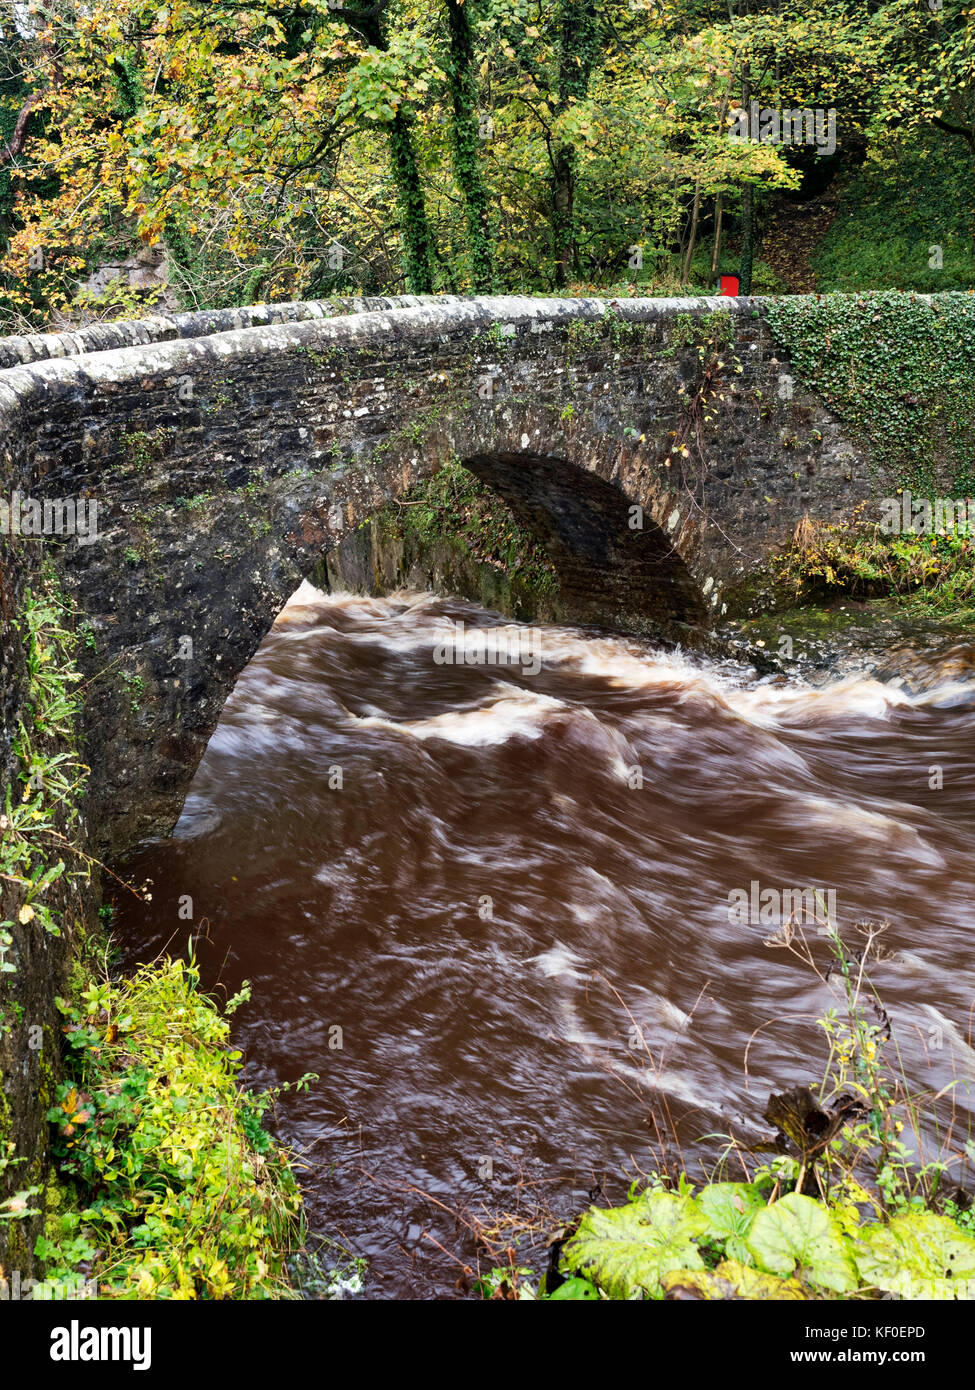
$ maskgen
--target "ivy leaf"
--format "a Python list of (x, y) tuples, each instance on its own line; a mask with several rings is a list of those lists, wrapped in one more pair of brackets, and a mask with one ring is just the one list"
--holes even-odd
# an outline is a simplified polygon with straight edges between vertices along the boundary
[(607, 1210), (592, 1208), (583, 1218), (575, 1235), (566, 1243), (562, 1256), (563, 1272), (583, 1271), (613, 1298), (661, 1297), (661, 1275), (675, 1269), (703, 1270), (704, 1264), (694, 1240), (707, 1228), (707, 1220), (690, 1197), (659, 1191), (646, 1193), (622, 1207)]
[(849, 1291), (857, 1285), (857, 1272), (850, 1245), (836, 1217), (820, 1203), (799, 1193), (790, 1193), (756, 1215), (746, 1243), (750, 1253), (761, 1268), (777, 1275), (790, 1275), (798, 1267), (804, 1277), (815, 1283), (839, 1292)]

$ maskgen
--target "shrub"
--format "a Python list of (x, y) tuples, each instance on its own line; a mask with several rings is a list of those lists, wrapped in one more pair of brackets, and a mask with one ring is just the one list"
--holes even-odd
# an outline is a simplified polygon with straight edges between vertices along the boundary
[(299, 1191), (286, 1154), (263, 1127), (262, 1119), (275, 1093), (257, 1096), (239, 1088), (241, 1053), (230, 1048), (227, 1016), (249, 994), (246, 989), (221, 1012), (213, 1000), (200, 992), (196, 964), (170, 959), (140, 968), (132, 978), (88, 984), (74, 1004), (60, 1001), (69, 1051), (68, 1074), (47, 1117), (56, 1128), (53, 1150), (62, 1179), (78, 1189), (65, 1214), (52, 1216), (36, 1248), (52, 1281), (84, 1275), (96, 1278), (100, 1296), (111, 1298), (257, 1299), (290, 1295), (286, 1259), (301, 1237)]

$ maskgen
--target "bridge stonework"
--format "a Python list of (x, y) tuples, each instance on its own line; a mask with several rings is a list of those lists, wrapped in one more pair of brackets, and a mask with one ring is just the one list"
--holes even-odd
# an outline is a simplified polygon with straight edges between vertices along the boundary
[[(76, 333), (0, 340), (0, 499), (85, 499), (97, 505), (97, 539), (0, 533), (0, 787), (20, 799), (23, 767), (15, 744), (28, 688), (23, 625), (26, 592), (48, 562), (74, 608), (84, 677), (80, 751), (91, 770), (80, 837), (82, 847), (111, 865), (146, 837), (170, 832), (226, 697), (289, 595), (361, 522), (455, 456), (497, 491), (545, 548), (557, 573), (563, 610), (575, 619), (694, 642), (807, 512), (827, 521), (847, 514), (868, 492), (866, 461), (814, 397), (781, 390), (788, 373), (755, 300), (400, 299), (252, 307), (96, 326)], [(42, 1183), (61, 1026), (54, 999), (63, 990), (72, 952), (97, 906), (99, 887), (64, 875), (46, 895), (63, 928), (59, 938), (17, 919), (18, 893), (0, 881), (0, 919), (12, 927), (0, 1030), (0, 1158), (8, 1142), (31, 1163), (0, 1174), (0, 1191)], [(0, 1224), (0, 1266), (30, 1274), (40, 1217)]]
[[(92, 772), (91, 805), (97, 852), (117, 856), (145, 836), (170, 830), (226, 696), (290, 593), (334, 546), (384, 504), (455, 456), (497, 490), (548, 551), (573, 616), (586, 621), (692, 640), (807, 511), (830, 520), (867, 494), (866, 463), (816, 401), (781, 389), (787, 374), (753, 301), (619, 301), (476, 299), (369, 303), (343, 314), (319, 304), (189, 316), (47, 340), (7, 340), (0, 348), (35, 360), (0, 371), (5, 492), (44, 498), (87, 497), (98, 502), (97, 542), (3, 537), (4, 586), (15, 611), (18, 584), (43, 554), (52, 558), (90, 633), (84, 655), (91, 682), (85, 726)], [(705, 352), (687, 326), (724, 311), (734, 317), (734, 344)], [(701, 398), (702, 365), (712, 367), (711, 394)]]
[[(97, 542), (0, 536), (5, 613), (15, 615), (24, 583), (43, 557), (51, 558), (85, 625), (84, 665), (90, 679), (83, 736), (93, 775), (88, 806), (97, 853), (115, 858), (147, 836), (170, 830), (226, 696), (290, 593), (333, 547), (379, 508), (455, 456), (499, 492), (549, 553), (570, 612), (578, 619), (693, 642), (805, 513), (837, 519), (868, 494), (867, 463), (816, 399), (786, 388), (787, 366), (765, 328), (759, 300), (566, 300), (445, 298), (265, 306), (95, 327), (78, 334), (0, 341), (3, 496), (86, 497), (98, 502)], [(3, 706), (7, 771), (20, 682), (10, 625), (5, 626)], [(735, 332), (726, 347), (708, 345), (716, 314), (730, 314)]]

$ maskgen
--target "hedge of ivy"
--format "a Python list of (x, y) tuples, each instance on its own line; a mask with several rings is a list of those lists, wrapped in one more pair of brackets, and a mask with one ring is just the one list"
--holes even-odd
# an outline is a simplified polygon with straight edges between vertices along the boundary
[(764, 317), (774, 337), (789, 353), (795, 378), (825, 401), (873, 460), (879, 486), (910, 489), (915, 495), (960, 497), (975, 494), (975, 293), (957, 292), (929, 298), (894, 291), (860, 296), (840, 294), (786, 297), (767, 304)]

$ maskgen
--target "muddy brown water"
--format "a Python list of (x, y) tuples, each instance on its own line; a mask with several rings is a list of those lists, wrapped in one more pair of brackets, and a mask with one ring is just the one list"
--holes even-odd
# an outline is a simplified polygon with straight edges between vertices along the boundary
[[(915, 658), (911, 692), (861, 676), (814, 688), (652, 648), (630, 639), (568, 628), (523, 629), (461, 601), (410, 593), (383, 599), (320, 595), (305, 586), (281, 616), (230, 698), (171, 839), (147, 847), (126, 868), (135, 881), (151, 880), (151, 903), (119, 897), (117, 925), (128, 964), (185, 944), (206, 921), (197, 949), (206, 986), (233, 992), (249, 979), (254, 997), (234, 1018), (251, 1086), (276, 1084), (316, 1071), (321, 1081), (278, 1102), (277, 1131), (303, 1155), (309, 1226), (368, 1259), (364, 1297), (463, 1297), (463, 1268), (492, 1265), (471, 1227), (503, 1222), (505, 1213), (568, 1215), (659, 1166), (662, 1123), (669, 1159), (697, 1171), (719, 1155), (729, 1132), (746, 1144), (769, 1132), (761, 1117), (769, 1092), (820, 1076), (826, 1048), (814, 1019), (838, 1000), (809, 968), (772, 940), (779, 921), (730, 921), (729, 892), (811, 887), (834, 892), (839, 927), (884, 918), (886, 959), (874, 969), (904, 1067), (915, 1086), (947, 1092), (953, 1152), (960, 1153), (971, 1111), (975, 830), (975, 688), (971, 650), (957, 647), (947, 663)], [(543, 1215), (521, 1245), (526, 1264), (544, 1267)], [(463, 664), (434, 659), (463, 652), (499, 658)], [(193, 924), (178, 915), (182, 896), (192, 898)]]

